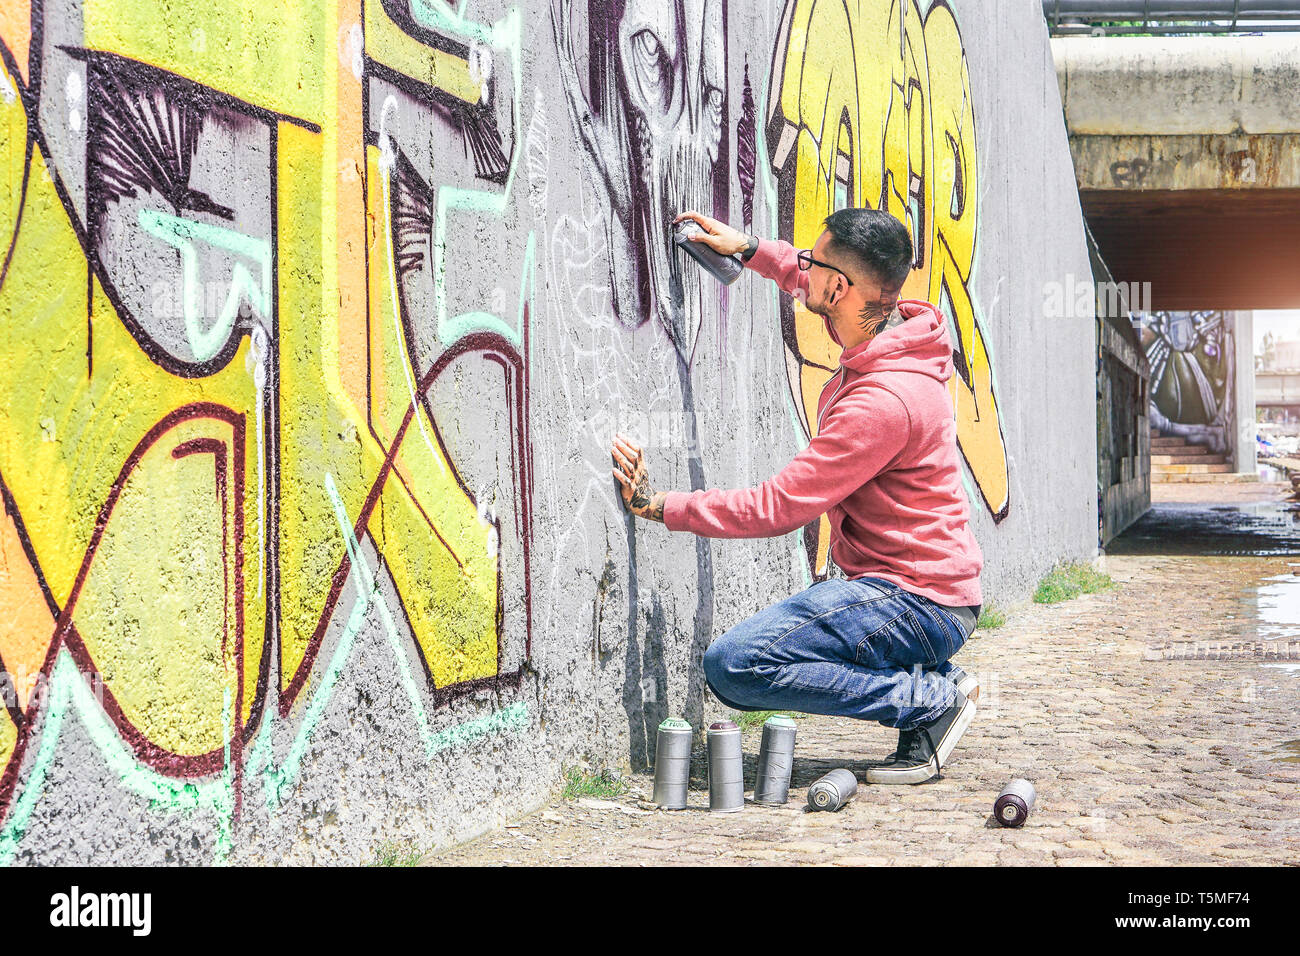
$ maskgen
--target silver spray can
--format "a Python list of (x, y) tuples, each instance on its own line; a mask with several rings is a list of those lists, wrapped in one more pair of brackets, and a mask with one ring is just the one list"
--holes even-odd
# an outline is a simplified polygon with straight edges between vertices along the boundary
[(653, 794), (653, 802), (664, 809), (684, 809), (687, 805), (692, 734), (691, 724), (679, 718), (668, 718), (660, 724), (657, 732)]
[(693, 221), (688, 220), (679, 224), (674, 232), (673, 241), (696, 261), (699, 266), (723, 284), (732, 284), (744, 272), (744, 264), (734, 256), (728, 256), (720, 254), (707, 245), (694, 241), (691, 237), (705, 232)]
[(709, 790), (710, 810), (717, 812), (735, 812), (743, 809), (744, 803), (743, 763), (740, 728), (734, 723), (727, 721), (713, 723), (709, 728), (707, 736), (709, 764)]
[(792, 769), (796, 732), (796, 727), (793, 720), (783, 715), (775, 715), (766, 721), (763, 728), (754, 792), (754, 801), (761, 804), (781, 805), (787, 802)]
[(808, 790), (808, 806), (813, 811), (837, 811), (852, 799), (857, 790), (857, 781), (855, 775), (847, 769), (836, 769), (815, 781)]
[(999, 794), (994, 805), (994, 817), (1000, 825), (1006, 827), (1022, 827), (1033, 808), (1036, 800), (1036, 790), (1029, 781), (1018, 778), (1008, 783)]

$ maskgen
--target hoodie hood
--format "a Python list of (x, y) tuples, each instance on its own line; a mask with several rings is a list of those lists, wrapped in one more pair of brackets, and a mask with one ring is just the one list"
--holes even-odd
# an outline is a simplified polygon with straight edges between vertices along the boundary
[[(953, 374), (953, 352), (945, 317), (932, 304), (919, 300), (899, 300), (898, 308), (905, 321), (850, 349), (845, 349), (840, 358), (841, 365), (855, 372), (908, 371), (927, 375), (941, 382), (946, 382)], [(828, 331), (836, 342), (829, 320), (824, 319)]]

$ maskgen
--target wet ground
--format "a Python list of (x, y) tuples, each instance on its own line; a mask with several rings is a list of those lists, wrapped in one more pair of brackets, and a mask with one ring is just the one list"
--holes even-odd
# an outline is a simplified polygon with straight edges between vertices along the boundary
[(1281, 500), (1229, 503), (1193, 502), (1166, 502), (1153, 504), (1152, 509), (1106, 547), (1107, 554), (1150, 554), (1270, 556), (1275, 555), (1300, 555), (1300, 503)]
[(1282, 572), (1252, 581), (1243, 588), (1237, 608), (1224, 608), (1224, 613), (1242, 622), (1242, 638), (1261, 640), (1300, 639), (1300, 502), (1291, 500), (1289, 483), (1250, 483), (1233, 485), (1170, 485), (1159, 487), (1150, 511), (1106, 547), (1107, 555), (1177, 555), (1231, 557), (1289, 557)]
[(1255, 619), (1255, 638), (1261, 640), (1292, 639), (1300, 638), (1300, 562), (1296, 562), (1292, 571), (1268, 577), (1248, 588), (1243, 596), (1243, 609), (1246, 617)]

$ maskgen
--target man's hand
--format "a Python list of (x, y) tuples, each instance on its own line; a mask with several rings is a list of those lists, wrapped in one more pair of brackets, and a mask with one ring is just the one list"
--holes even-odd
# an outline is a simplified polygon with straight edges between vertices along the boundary
[(681, 213), (674, 221), (674, 225), (690, 218), (704, 231), (692, 237), (692, 241), (701, 242), (723, 255), (732, 255), (742, 252), (748, 245), (750, 237), (726, 224), (693, 211)]
[(650, 486), (647, 470), (641, 448), (619, 432), (615, 438), (611, 450), (616, 467), (612, 472), (621, 484), (621, 494), (626, 508), (635, 516), (662, 522), (666, 493), (654, 491)]

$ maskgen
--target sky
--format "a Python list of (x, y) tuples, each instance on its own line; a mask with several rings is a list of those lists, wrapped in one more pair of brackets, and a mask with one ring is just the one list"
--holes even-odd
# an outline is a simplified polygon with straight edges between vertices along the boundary
[(1270, 330), (1276, 339), (1300, 339), (1300, 310), (1288, 311), (1257, 311), (1253, 312), (1254, 354), (1261, 354), (1263, 336)]

